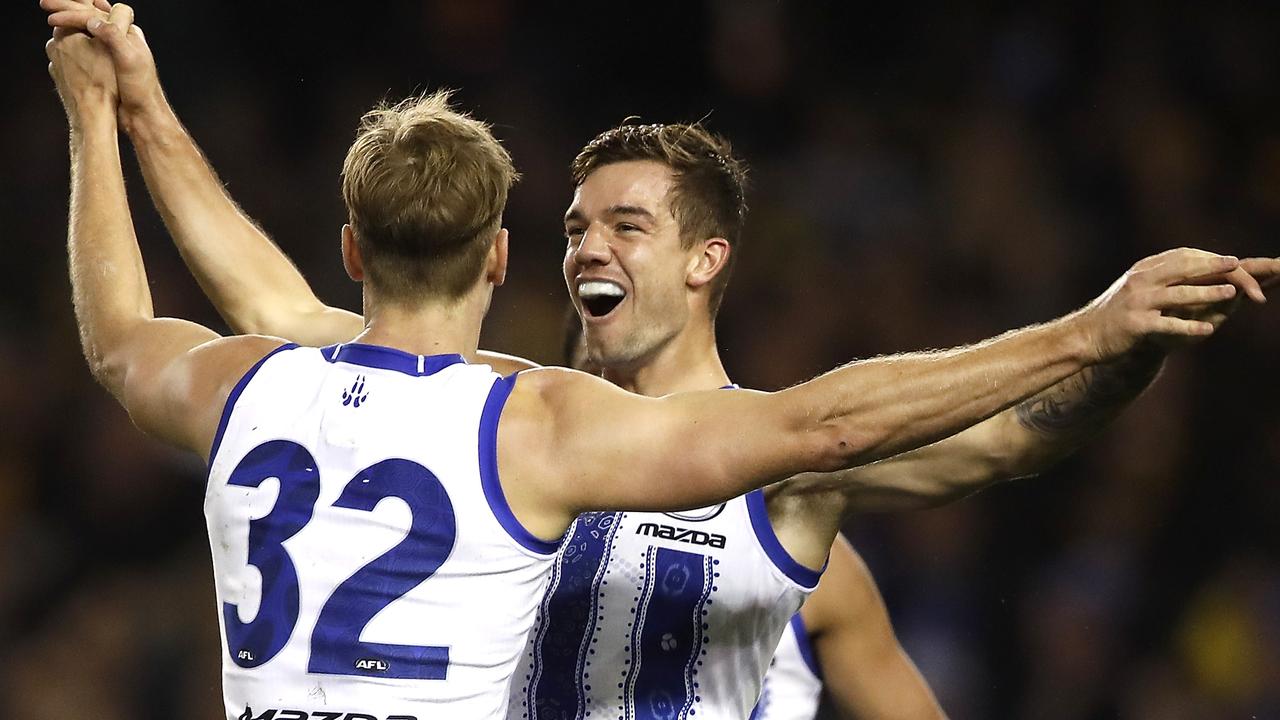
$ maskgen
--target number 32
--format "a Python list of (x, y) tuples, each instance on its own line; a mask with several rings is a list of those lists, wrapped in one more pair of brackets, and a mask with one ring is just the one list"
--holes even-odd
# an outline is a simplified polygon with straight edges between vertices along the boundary
[[(413, 679), (445, 679), (449, 662), (449, 647), (360, 642), (360, 632), (377, 613), (434, 574), (452, 550), (456, 536), (456, 520), (450, 499), (439, 479), (422, 465), (403, 459), (387, 459), (366, 468), (349, 481), (333, 506), (371, 512), (382, 498), (398, 497), (408, 505), (412, 515), (411, 527), (404, 540), (357, 571), (337, 587), (321, 609), (312, 633), (308, 672)], [(320, 471), (310, 451), (293, 441), (276, 440), (263, 443), (248, 453), (232, 472), (227, 484), (254, 488), (270, 477), (279, 479), (279, 495), (269, 514), (249, 522), (248, 563), (259, 570), (262, 578), (261, 599), (255, 619), (242, 623), (235, 603), (222, 604), (227, 644), (232, 659), (239, 667), (256, 668), (271, 660), (286, 644), (299, 619), (299, 583), (293, 561), (283, 544), (311, 521), (320, 490)]]

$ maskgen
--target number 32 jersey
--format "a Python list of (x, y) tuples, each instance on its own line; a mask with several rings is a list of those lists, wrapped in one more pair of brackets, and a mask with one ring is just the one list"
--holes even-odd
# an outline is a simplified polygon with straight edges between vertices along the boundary
[(751, 713), (770, 659), (789, 620), (816, 584), (819, 574), (791, 560), (772, 531), (762, 492), (756, 491), (718, 506), (686, 513), (587, 513), (578, 517), (564, 541), (521, 668), (515, 678), (508, 720), (741, 720)]
[(510, 682), (546, 586), (557, 545), (533, 538), (511, 515), (496, 474), (497, 419), (514, 382), (456, 356), (417, 356), (378, 346), (350, 344), (321, 349), (285, 346), (264, 358), (236, 387), (229, 398), (213, 448), (205, 504), (224, 648), (223, 681), (227, 717), (232, 720), (492, 718), (504, 715)]

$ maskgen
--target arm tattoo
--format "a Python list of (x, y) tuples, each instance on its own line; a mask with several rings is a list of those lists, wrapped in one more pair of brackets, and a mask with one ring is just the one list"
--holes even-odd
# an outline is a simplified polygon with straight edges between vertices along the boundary
[(1112, 418), (1129, 402), (1136, 398), (1155, 378), (1162, 364), (1163, 355), (1157, 351), (1138, 350), (1114, 362), (1091, 366), (1017, 405), (1016, 416), (1023, 427), (1047, 435), (1064, 435), (1093, 430)]

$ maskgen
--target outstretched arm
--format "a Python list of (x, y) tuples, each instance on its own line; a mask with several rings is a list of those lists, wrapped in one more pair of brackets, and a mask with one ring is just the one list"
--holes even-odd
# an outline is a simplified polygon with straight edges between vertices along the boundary
[[(168, 442), (202, 453), (207, 452), (224, 401), (235, 381), (255, 360), (280, 342), (263, 339), (229, 344), (207, 328), (184, 321), (155, 318), (144, 270), (126, 200), (116, 127), (116, 89), (109, 59), (97, 41), (76, 33), (53, 40), (46, 46), (52, 73), (67, 111), (70, 127), (71, 189), (68, 252), (74, 306), (84, 354), (96, 379), (122, 403), (140, 428)], [(114, 28), (128, 27), (127, 8), (116, 13)]]
[[(1060, 320), (1011, 332), (974, 346), (859, 361), (778, 393), (711, 391), (641, 399), (579, 372), (541, 370), (522, 374), (502, 421), (499, 464), (505, 476), (529, 490), (514, 489), (513, 510), (532, 503), (531, 517), (549, 517), (543, 537), (556, 537), (572, 516), (584, 510), (617, 508), (667, 510), (711, 504), (803, 471), (829, 472), (863, 464), (931, 443), (991, 416), (1089, 366), (1126, 354), (1142, 339), (1155, 336), (1206, 335), (1214, 330), (1210, 323), (1165, 317), (1160, 309), (1191, 302), (1218, 301), (1235, 294), (1233, 286), (1185, 287), (1180, 282), (1233, 271), (1239, 261), (1199, 251), (1178, 249), (1142, 261), (1093, 304)], [(834, 526), (816, 553), (819, 566), (835, 534)]]
[[(158, 80), (154, 59), (143, 35), (135, 26), (135, 32), (108, 40), (120, 85), (120, 121), (132, 142), (151, 195), (186, 264), (221, 315), (236, 332), (276, 335), (304, 345), (321, 346), (348, 340), (363, 330), (363, 318), (356, 313), (326, 305), (319, 299), (296, 267), (272, 240), (231, 198), (221, 181), (171, 107)], [(70, 0), (40, 0), (56, 28), (85, 29), (90, 21), (102, 18), (101, 10)], [(504, 374), (536, 366), (521, 358), (481, 351), (475, 359), (490, 364)]]
[(1038, 474), (1099, 432), (1151, 383), (1162, 365), (1163, 353), (1150, 350), (1133, 354), (1118, 361), (1090, 366), (1011, 408), (939, 442), (871, 464), (831, 475), (802, 475), (780, 484), (777, 493), (825, 495), (819, 503), (845, 506), (846, 511), (894, 511), (930, 507), (956, 500), (997, 482)]
[[(823, 498), (823, 504), (847, 502), (851, 511), (879, 511), (921, 508), (949, 502), (998, 482), (1038, 474), (1099, 433), (1150, 385), (1159, 372), (1171, 343), (1167, 339), (1163, 346), (1148, 341), (1117, 360), (1090, 366), (987, 420), (937, 443), (833, 476), (803, 476), (783, 484), (777, 492), (841, 494), (843, 498)], [(1257, 304), (1266, 301), (1261, 289), (1280, 280), (1280, 259), (1251, 258), (1223, 278), (1239, 288), (1236, 297), (1216, 303), (1178, 309), (1178, 313), (1220, 327), (1246, 295)]]
[(874, 580), (862, 559), (843, 536), (837, 536), (827, 568), (817, 588), (800, 611), (822, 673), (825, 689), (844, 718), (875, 718), (885, 720), (940, 720), (945, 716), (929, 686), (897, 639), (885, 606)]

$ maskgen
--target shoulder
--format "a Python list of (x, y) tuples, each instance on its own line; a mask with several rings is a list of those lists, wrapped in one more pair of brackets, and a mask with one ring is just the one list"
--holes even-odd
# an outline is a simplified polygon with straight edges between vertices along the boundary
[(492, 351), (480, 350), (475, 354), (474, 361), (478, 363), (488, 364), (494, 371), (504, 376), (541, 367), (540, 365), (524, 358)]
[[(227, 402), (259, 363), (279, 349), (293, 347), (281, 339), (262, 336), (236, 336), (209, 339), (170, 356), (162, 365), (153, 366), (146, 382), (130, 383), (126, 404), (138, 425), (169, 442), (203, 454), (207, 452)], [(171, 342), (186, 344), (179, 333), (172, 333)]]
[(288, 349), (296, 346), (282, 339), (268, 336), (249, 335), (217, 338), (192, 349), (188, 359), (194, 370), (206, 373), (211, 380), (217, 379), (220, 386), (235, 385), (253, 368), (278, 351)]
[(539, 402), (549, 407), (573, 404), (575, 400), (594, 395), (631, 395), (601, 378), (581, 371), (561, 367), (540, 366), (521, 371), (515, 376), (518, 381), (513, 392), (513, 400), (517, 394), (528, 400)]

